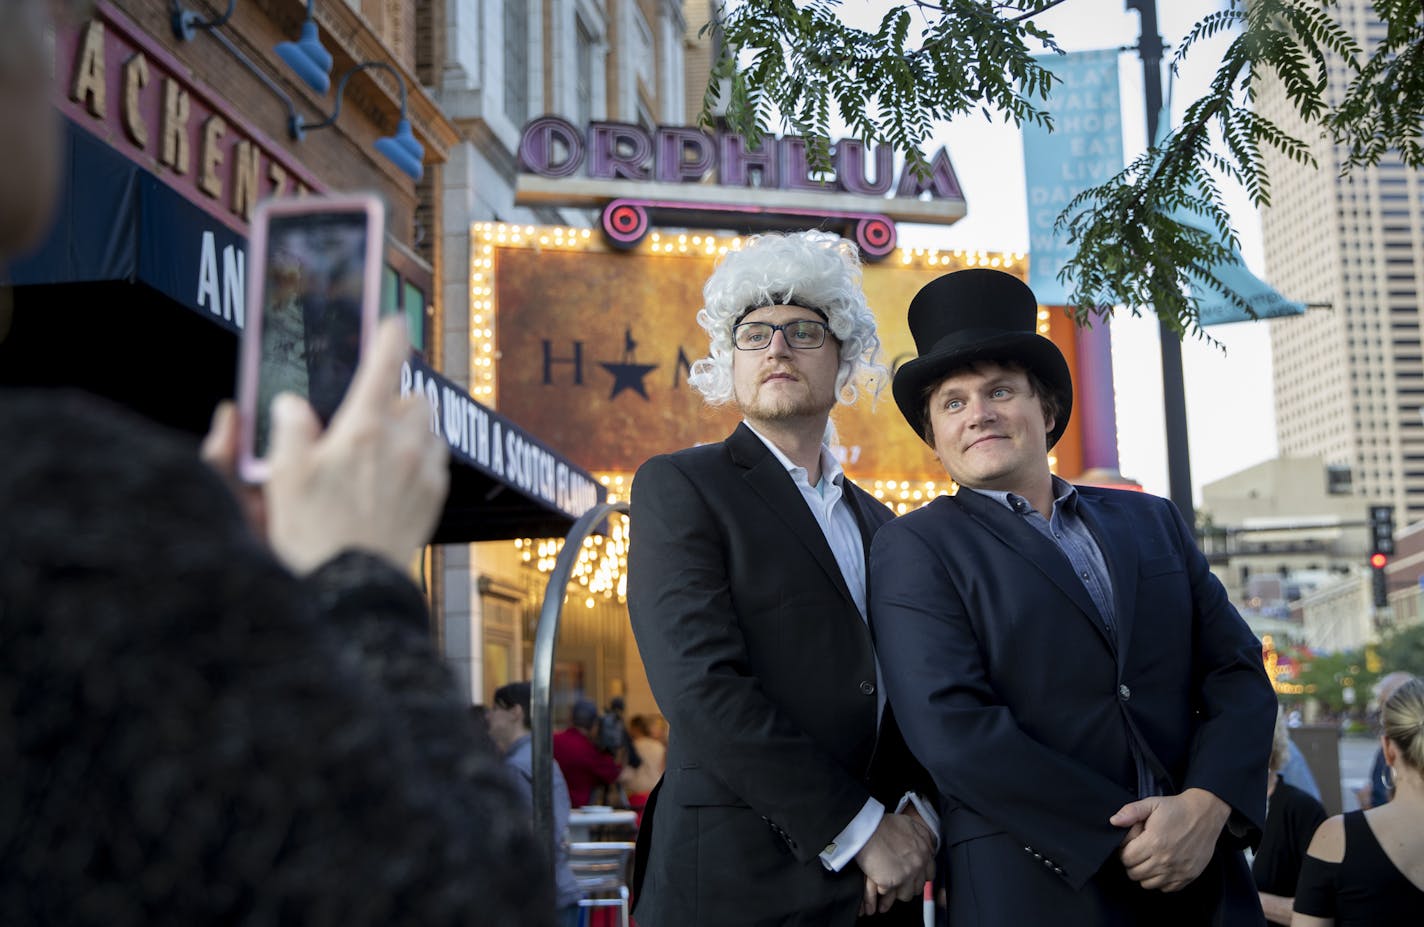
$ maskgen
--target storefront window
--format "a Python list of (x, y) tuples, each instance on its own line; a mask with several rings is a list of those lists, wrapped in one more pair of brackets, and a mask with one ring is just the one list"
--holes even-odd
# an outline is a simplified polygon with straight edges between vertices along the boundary
[(380, 315), (384, 316), (400, 312), (400, 284), (399, 277), (394, 268), (389, 265), (384, 265), (382, 271), (380, 305)]
[(515, 126), (522, 126), (529, 116), (527, 67), (529, 48), (528, 0), (505, 0), (503, 20), (504, 32), (504, 112)]
[(411, 344), (418, 350), (423, 351), (425, 347), (425, 311), (426, 307), (425, 294), (411, 282), (407, 281), (404, 283), (403, 308), (406, 316)]

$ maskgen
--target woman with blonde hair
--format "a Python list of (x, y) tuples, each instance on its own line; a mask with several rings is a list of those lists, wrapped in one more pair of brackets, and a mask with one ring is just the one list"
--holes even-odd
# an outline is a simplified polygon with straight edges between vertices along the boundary
[(1252, 861), (1252, 873), (1268, 924), (1287, 924), (1291, 923), (1293, 902), (1302, 865), (1313, 834), (1328, 815), (1318, 799), (1285, 781), (1282, 771), (1290, 758), (1290, 739), (1284, 714), (1278, 705), (1272, 749), (1269, 762), (1267, 793), (1267, 811), (1261, 842)]
[(1424, 681), (1414, 677), (1399, 687), (1382, 705), (1382, 746), (1395, 796), (1387, 805), (1330, 818), (1318, 829), (1310, 845), (1297, 888), (1292, 924), (1296, 927), (1348, 927), (1355, 925), (1419, 924), (1424, 907)]

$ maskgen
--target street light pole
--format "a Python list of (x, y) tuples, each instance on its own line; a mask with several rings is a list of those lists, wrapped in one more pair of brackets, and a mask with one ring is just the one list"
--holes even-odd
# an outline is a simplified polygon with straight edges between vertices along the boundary
[[(1159, 333), (1163, 388), (1164, 414), (1170, 497), (1188, 523), (1195, 531), (1195, 518), (1191, 480), (1183, 368), (1180, 337), (1165, 321), (1159, 321)], [(1126, 9), (1140, 14), (1140, 34), (1137, 49), (1143, 64), (1147, 140), (1149, 145), (1155, 144), (1162, 102), (1161, 65), (1163, 45), (1158, 26), (1155, 0), (1125, 0)]]

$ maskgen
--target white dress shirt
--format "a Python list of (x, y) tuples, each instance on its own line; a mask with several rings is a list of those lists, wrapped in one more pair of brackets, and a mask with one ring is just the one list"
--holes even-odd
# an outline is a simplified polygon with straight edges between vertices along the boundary
[[(749, 423), (743, 421), (787, 470), (825, 536), (863, 622), (867, 621), (866, 554), (860, 529), (848, 502), (844, 502), (843, 470), (828, 446), (822, 444), (820, 450), (821, 478), (814, 487), (810, 483), (807, 469), (795, 464), (770, 440)], [(858, 813), (819, 855), (823, 865), (833, 871), (839, 871), (855, 857), (874, 833), (885, 813), (884, 805), (871, 796)], [(938, 814), (916, 795), (905, 793), (896, 809), (897, 813), (912, 802), (938, 839)], [(878, 656), (875, 660), (877, 710), (877, 726), (883, 714), (886, 699)]]

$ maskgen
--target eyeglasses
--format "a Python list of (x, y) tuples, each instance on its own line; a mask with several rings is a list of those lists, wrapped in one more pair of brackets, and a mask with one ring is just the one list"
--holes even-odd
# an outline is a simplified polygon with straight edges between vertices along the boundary
[(746, 322), (736, 325), (733, 330), (733, 344), (739, 350), (752, 351), (765, 349), (770, 345), (777, 331), (781, 331), (788, 346), (795, 349), (808, 350), (821, 347), (825, 342), (829, 326), (826, 322), (815, 320), (798, 320), (779, 325), (766, 322)]

